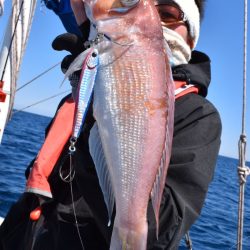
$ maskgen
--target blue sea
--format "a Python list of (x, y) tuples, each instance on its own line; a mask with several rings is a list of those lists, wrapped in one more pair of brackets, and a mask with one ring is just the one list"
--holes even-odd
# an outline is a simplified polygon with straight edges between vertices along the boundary
[[(192, 240), (194, 250), (229, 249), (236, 249), (237, 233), (238, 201), (239, 188), (237, 170), (238, 160), (222, 156), (218, 156), (217, 165), (214, 179), (210, 186), (208, 194), (200, 217), (192, 227), (190, 231), (190, 235)], [(4, 217), (7, 213), (10, 207), (19, 197), (24, 190), (25, 182), (24, 172), (28, 164), (36, 155), (40, 148), (44, 138), (44, 130), (50, 121), (50, 118), (26, 112), (19, 112), (14, 114), (6, 129), (0, 149), (0, 216)], [(245, 210), (244, 229), (243, 250), (250, 249), (250, 177), (245, 190)], [(179, 249), (183, 250), (187, 249), (183, 240)]]

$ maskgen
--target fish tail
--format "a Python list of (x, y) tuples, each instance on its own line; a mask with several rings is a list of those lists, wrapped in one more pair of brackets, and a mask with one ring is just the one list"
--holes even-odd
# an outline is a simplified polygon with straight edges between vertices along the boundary
[(124, 225), (120, 226), (117, 226), (116, 221), (115, 222), (113, 229), (111, 241), (110, 250), (146, 250), (147, 242), (147, 240), (148, 226), (146, 221), (142, 226), (140, 223), (140, 227), (129, 228)]

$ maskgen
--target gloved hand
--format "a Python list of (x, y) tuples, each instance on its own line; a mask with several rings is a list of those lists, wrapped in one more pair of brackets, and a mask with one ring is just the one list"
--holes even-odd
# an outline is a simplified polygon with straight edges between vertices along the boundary
[[(65, 73), (68, 69), (70, 65), (78, 55), (86, 49), (84, 45), (84, 44), (88, 39), (89, 34), (90, 30), (90, 21), (88, 20), (82, 24), (79, 28), (81, 31), (82, 35), (81, 37), (71, 33), (65, 33), (60, 35), (56, 37), (52, 43), (52, 48), (57, 51), (61, 51), (65, 50), (72, 53), (66, 56), (65, 56), (61, 63), (61, 68), (63, 73)], [(87, 114), (85, 118), (85, 123), (83, 131), (83, 135), (82, 137), (84, 141), (87, 141), (89, 131), (92, 126), (94, 122), (94, 119), (92, 115), (92, 105), (91, 103)], [(70, 83), (72, 87), (72, 93), (73, 99), (75, 99), (75, 95), (81, 72), (81, 69), (70, 76), (69, 79)]]
[[(88, 39), (90, 28), (90, 22), (91, 21), (87, 20), (78, 28), (81, 30), (82, 36), (79, 36), (75, 34), (69, 33), (65, 33), (60, 35), (56, 37), (52, 43), (52, 48), (55, 50), (60, 51), (65, 50), (71, 53), (70, 55), (65, 56), (61, 63), (61, 69), (64, 74), (68, 69), (70, 65), (78, 55), (86, 49), (84, 45), (84, 44)], [(82, 71), (78, 71), (71, 75), (70, 74), (69, 80), (72, 87), (72, 93), (73, 99), (75, 99), (75, 95), (81, 72)]]
[(82, 52), (86, 49), (84, 45), (84, 44), (88, 39), (90, 28), (90, 22), (91, 21), (87, 20), (78, 28), (81, 30), (82, 36), (78, 36), (74, 34), (70, 33), (65, 33), (60, 35), (56, 37), (52, 43), (52, 48), (55, 50), (60, 51), (65, 50), (71, 53), (71, 54), (64, 57), (61, 64), (61, 68), (63, 72), (64, 73), (65, 73), (74, 59)]

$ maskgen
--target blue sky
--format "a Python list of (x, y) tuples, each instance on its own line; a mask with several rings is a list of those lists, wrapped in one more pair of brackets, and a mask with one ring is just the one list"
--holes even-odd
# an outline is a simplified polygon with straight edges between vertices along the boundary
[[(215, 105), (221, 116), (223, 126), (222, 141), (220, 153), (222, 155), (238, 158), (238, 142), (241, 132), (243, 67), (243, 30), (244, 0), (240, 1), (226, 0), (207, 0), (205, 15), (201, 28), (200, 38), (196, 49), (204, 52), (210, 56), (212, 65), (212, 80), (207, 98)], [(58, 17), (51, 11), (42, 6), (38, 1), (30, 36), (19, 77), (17, 85), (20, 86), (39, 74), (51, 66), (59, 62), (68, 53), (54, 51), (51, 46), (51, 43), (55, 37), (65, 31)], [(71, 88), (67, 80), (61, 88), (60, 87), (63, 77), (59, 65), (47, 74), (34, 82), (27, 87), (17, 92), (15, 102), (15, 108), (20, 109), (38, 101), (63, 91)], [(25, 110), (27, 111), (48, 116), (52, 116), (62, 96)], [(5, 1), (5, 12), (4, 16), (0, 18), (0, 39), (2, 40), (5, 27), (10, 10), (10, 1)], [(248, 110), (246, 120), (246, 134), (249, 135), (250, 113), (250, 94), (248, 94), (247, 106)], [(250, 160), (249, 148), (247, 151), (247, 159)], [(249, 72), (249, 63), (247, 69)]]

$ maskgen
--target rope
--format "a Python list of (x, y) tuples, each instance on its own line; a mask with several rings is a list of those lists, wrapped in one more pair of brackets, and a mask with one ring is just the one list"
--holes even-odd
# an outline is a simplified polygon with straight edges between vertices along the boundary
[(17, 25), (19, 20), (19, 16), (20, 17), (24, 2), (24, 0), (21, 3), (17, 19), (15, 23), (14, 31), (13, 32), (9, 46), (8, 51), (8, 52), (5, 62), (1, 78), (1, 80), (2, 82), (5, 74), (7, 63), (10, 55), (11, 49), (13, 42), (14, 37), (16, 33)]
[(240, 184), (245, 184), (247, 180), (248, 175), (250, 175), (250, 168), (245, 165), (246, 159), (245, 160), (246, 150), (246, 137), (243, 133), (240, 137), (239, 144), (239, 163), (240, 163), (238, 167), (238, 171)]
[(22, 85), (18, 88), (17, 88), (16, 92), (20, 90), (31, 83), (39, 78), (48, 72), (53, 69), (60, 64), (62, 63), (60, 62), (58, 63), (57, 63), (41, 73), (26, 83)]
[(242, 250), (243, 231), (244, 209), (245, 186), (246, 181), (247, 177), (250, 173), (250, 172), (249, 168), (245, 166), (246, 160), (245, 158), (246, 154), (246, 144), (247, 140), (245, 131), (246, 109), (246, 97), (247, 63), (247, 10), (247, 0), (245, 0), (244, 5), (244, 60), (243, 65), (244, 63), (243, 70), (243, 96), (242, 119), (242, 133), (241, 133), (238, 145), (239, 149), (239, 162), (238, 171), (240, 187), (239, 188), (239, 194), (238, 217), (238, 223), (237, 246), (237, 250)]
[(27, 109), (31, 107), (44, 102), (54, 98), (63, 94), (68, 93), (72, 90), (67, 90), (62, 92), (61, 92), (57, 94), (41, 100), (37, 102), (27, 106), (21, 109), (13, 111), (13, 115), (14, 114)]
[(243, 101), (242, 118), (242, 134), (245, 135), (245, 129), (246, 105), (246, 96), (247, 78), (247, 27), (248, 23), (247, 16), (248, 15), (247, 10), (247, 0), (245, 0), (244, 9), (244, 54), (243, 71)]

